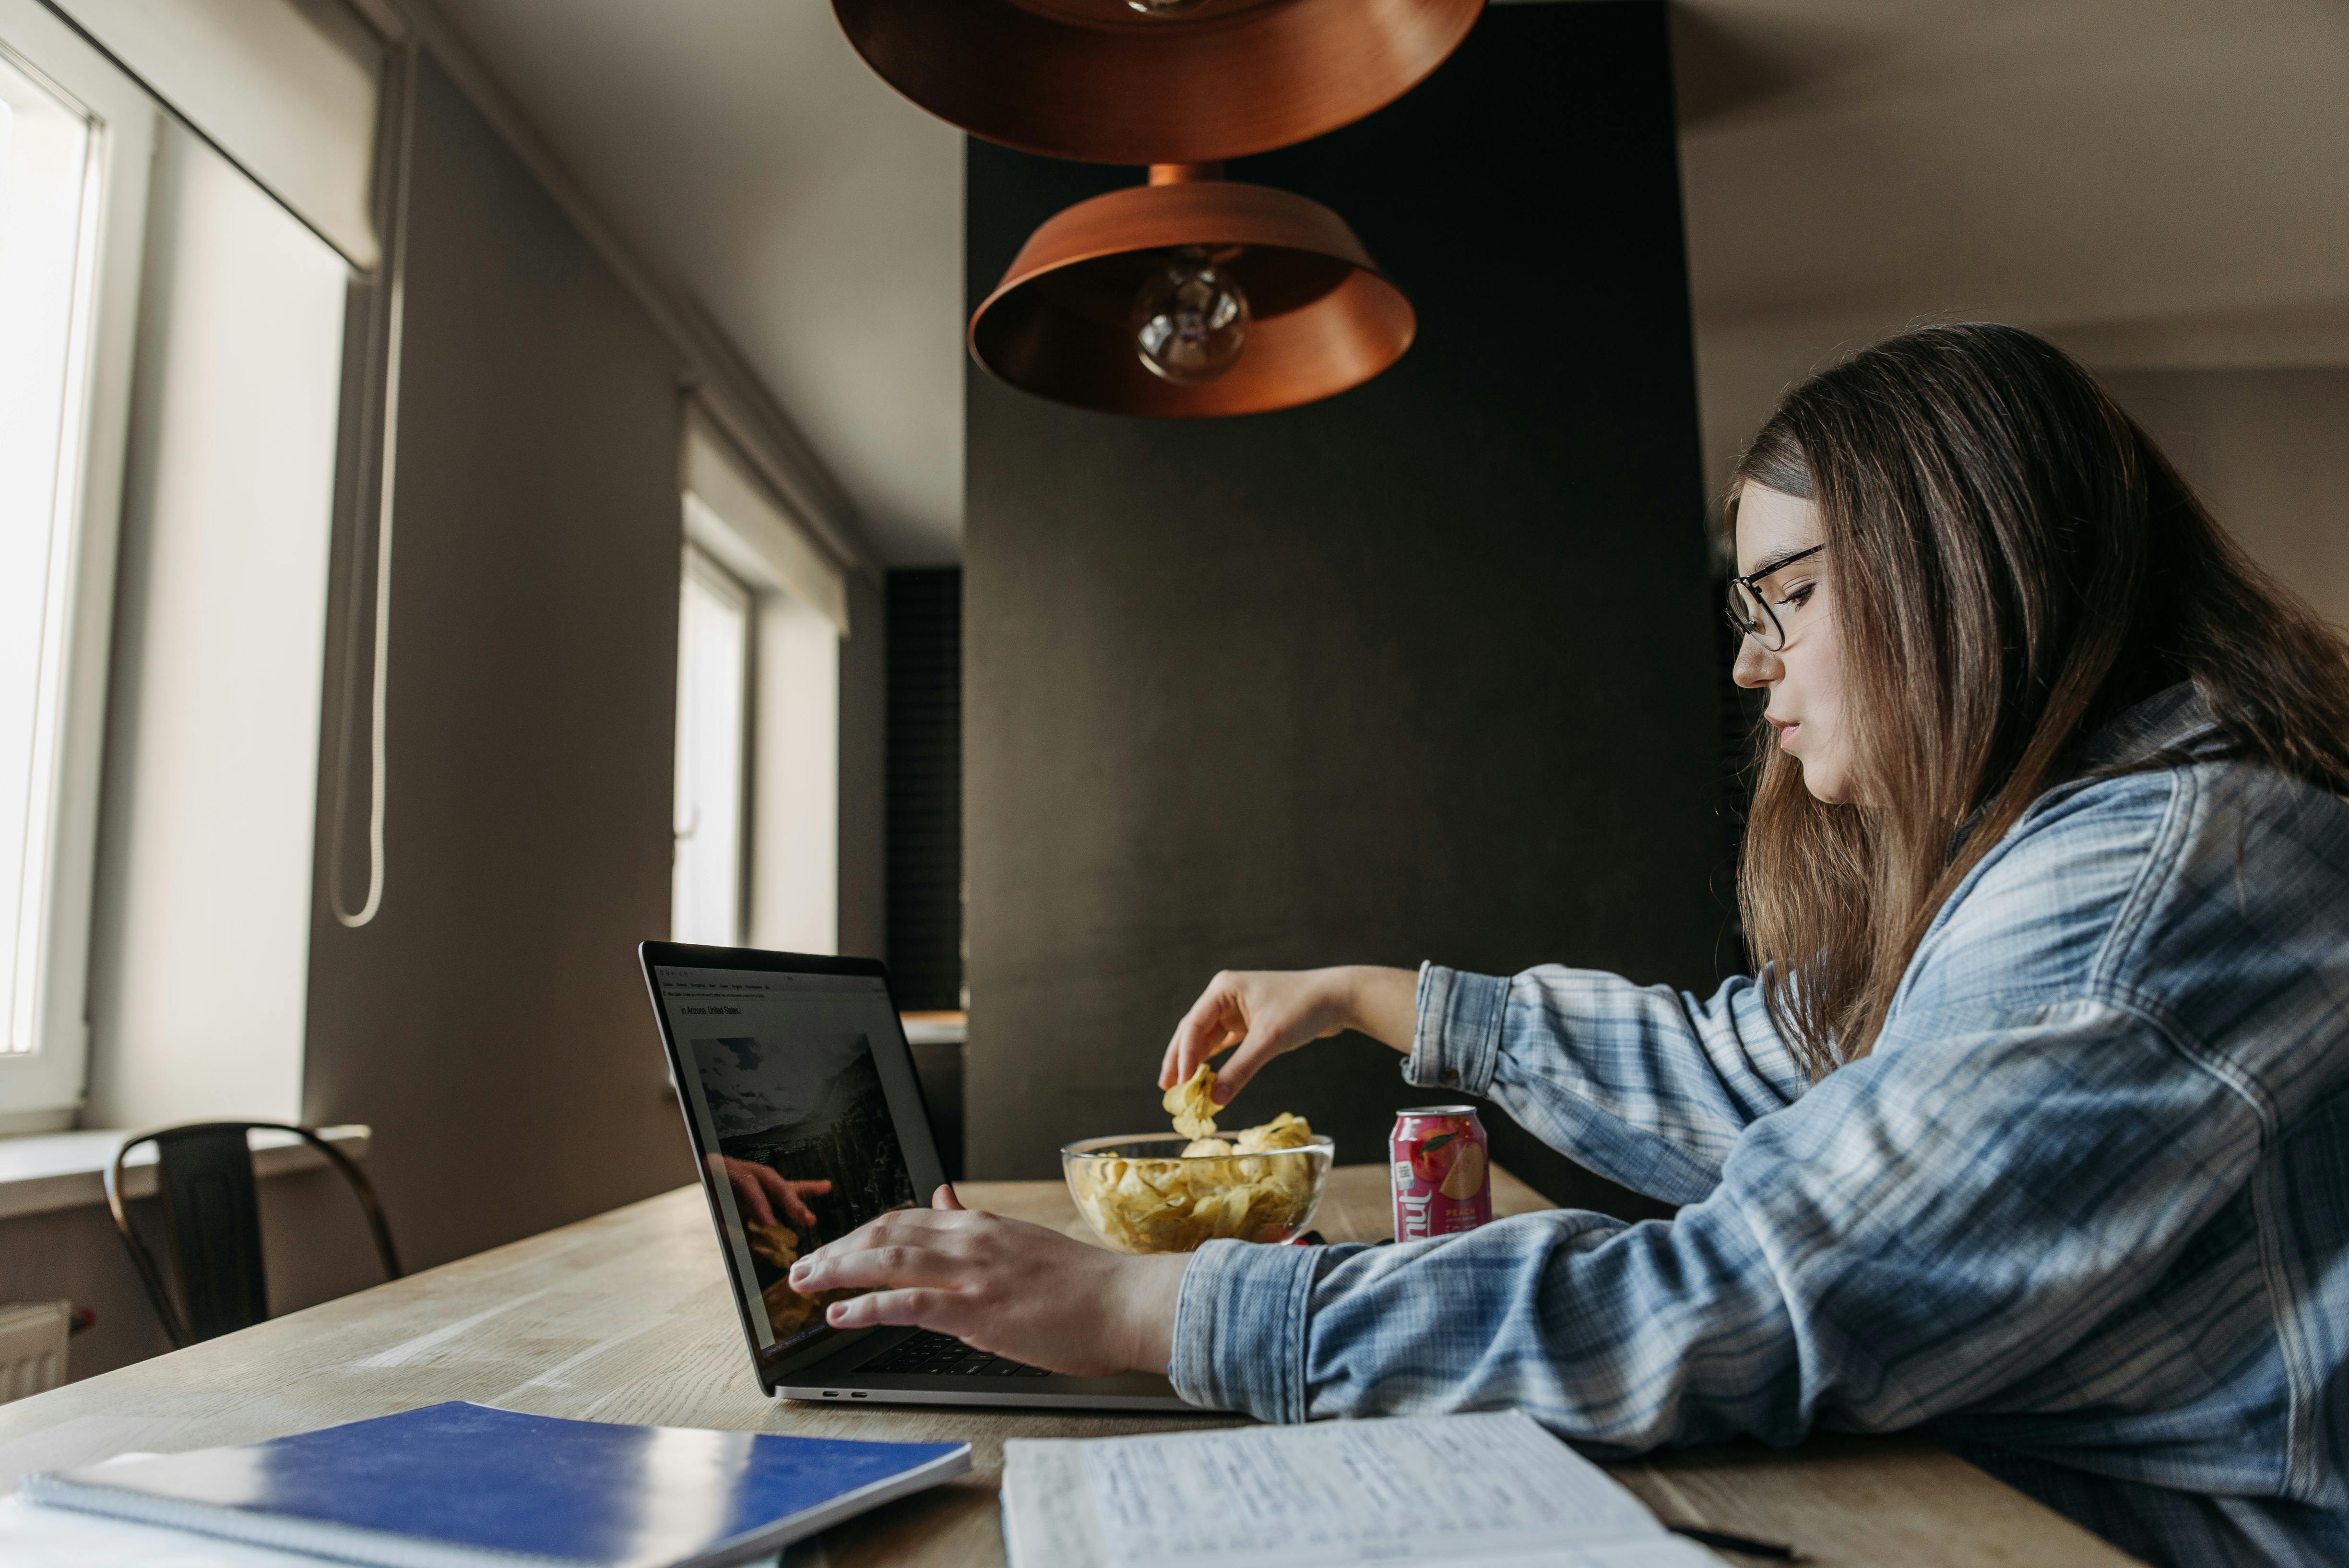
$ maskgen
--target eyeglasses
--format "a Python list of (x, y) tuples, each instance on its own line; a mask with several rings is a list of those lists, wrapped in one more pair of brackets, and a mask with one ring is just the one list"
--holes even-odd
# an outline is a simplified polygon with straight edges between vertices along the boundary
[(1727, 613), (1732, 628), (1741, 636), (1754, 638), (1764, 650), (1775, 652), (1784, 649), (1787, 639), (1785, 626), (1761, 589), (1761, 581), (1826, 549), (1824, 543), (1771, 563), (1754, 574), (1729, 578)]

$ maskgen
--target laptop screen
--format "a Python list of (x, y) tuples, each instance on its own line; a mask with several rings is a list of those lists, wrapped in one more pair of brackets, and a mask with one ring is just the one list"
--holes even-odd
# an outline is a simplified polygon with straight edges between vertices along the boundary
[[(659, 966), (652, 971), (676, 1056), (690, 1127), (762, 1365), (832, 1334), (823, 1318), (823, 1304), (843, 1293), (799, 1293), (788, 1284), (788, 1268), (797, 1258), (890, 1210), (928, 1202), (915, 1168), (936, 1172), (906, 1046), (884, 980), (878, 975)], [(921, 1147), (909, 1152), (901, 1128), (913, 1127)]]

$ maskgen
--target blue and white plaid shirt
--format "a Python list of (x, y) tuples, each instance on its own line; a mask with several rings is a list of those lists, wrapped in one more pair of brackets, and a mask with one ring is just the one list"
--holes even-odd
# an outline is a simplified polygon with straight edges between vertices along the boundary
[[(1409, 1082), (1492, 1097), (1540, 1139), (1625, 1186), (1683, 1206), (1669, 1223), (1556, 1210), (1409, 1245), (1306, 1249), (1210, 1242), (1185, 1276), (1170, 1375), (1186, 1398), (1275, 1420), (1518, 1407), (1602, 1456), (1750, 1435), (1783, 1446), (1813, 1429), (1925, 1430), (2150, 1562), (2349, 1563), (2349, 803), (2243, 763), (2205, 761), (2051, 790), (1969, 876), (1919, 947), (1872, 1054), (1811, 1084), (1744, 978), (1705, 997), (1552, 966), (1502, 979), (1425, 967)], [(2181, 686), (2125, 714), (2089, 759), (2211, 738), (2201, 701)]]

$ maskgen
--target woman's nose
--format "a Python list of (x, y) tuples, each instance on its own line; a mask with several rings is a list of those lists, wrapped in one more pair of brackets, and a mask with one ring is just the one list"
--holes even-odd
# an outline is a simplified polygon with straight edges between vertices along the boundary
[(1745, 689), (1757, 689), (1775, 682), (1783, 671), (1775, 655), (1764, 649), (1755, 638), (1749, 636), (1742, 639), (1733, 665), (1732, 677), (1735, 684)]

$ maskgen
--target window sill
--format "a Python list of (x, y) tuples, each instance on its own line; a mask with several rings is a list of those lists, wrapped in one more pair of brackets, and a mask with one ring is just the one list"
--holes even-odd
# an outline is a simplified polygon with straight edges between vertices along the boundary
[[(126, 1134), (121, 1130), (88, 1130), (0, 1137), (0, 1220), (78, 1207), (105, 1204), (102, 1171), (111, 1163)], [(325, 1166), (324, 1158), (291, 1134), (264, 1131), (253, 1136), (254, 1174), (262, 1179)], [(151, 1144), (134, 1152), (125, 1169), (125, 1195), (133, 1198), (151, 1197), (155, 1191), (155, 1151)], [(324, 1139), (354, 1160), (366, 1158), (372, 1130), (366, 1125), (344, 1125), (316, 1129)]]
[(901, 1012), (900, 1017), (909, 1044), (917, 1046), (928, 1044), (963, 1044), (967, 1042), (968, 1013), (961, 1011)]

